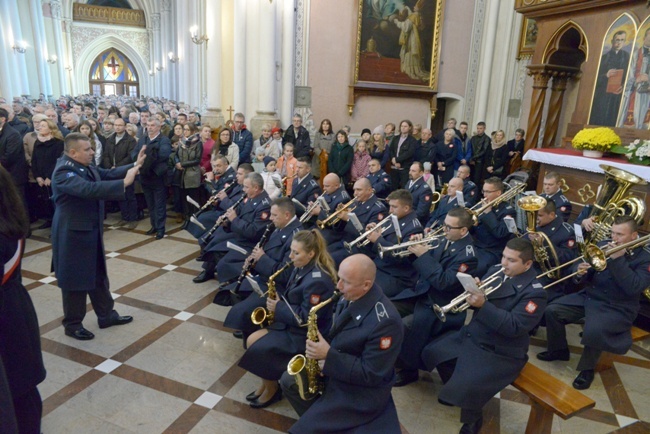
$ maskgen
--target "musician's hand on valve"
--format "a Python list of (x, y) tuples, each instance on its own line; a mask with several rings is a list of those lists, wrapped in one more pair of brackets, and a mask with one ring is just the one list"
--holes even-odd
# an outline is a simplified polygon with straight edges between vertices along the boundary
[(306, 342), (306, 351), (305, 353), (307, 358), (312, 359), (318, 360), (322, 360), (326, 359), (330, 346), (329, 344), (322, 335), (319, 330), (318, 335), (319, 342), (314, 342), (308, 339)]
[(412, 245), (408, 247), (408, 251), (413, 254), (419, 257), (428, 252), (428, 248), (423, 244), (419, 244), (417, 245)]
[(311, 215), (316, 216), (318, 216), (319, 215), (321, 211), (321, 207), (318, 205), (314, 207), (311, 212)]
[(374, 229), (367, 237), (370, 242), (375, 243), (376, 243), (379, 238), (381, 235), (381, 233), (380, 228), (375, 225)]
[(476, 308), (480, 308), (485, 304), (486, 300), (486, 296), (482, 293), (472, 293), (468, 296), (467, 301), (467, 303), (471, 306)]
[(275, 312), (276, 308), (276, 306), (279, 301), (278, 299), (273, 299), (269, 297), (267, 297), (266, 306), (268, 311), (271, 312)]
[(541, 236), (537, 233), (528, 233), (528, 236), (531, 242), (540, 242), (541, 240)]
[(595, 225), (594, 219), (592, 218), (587, 218), (582, 221), (581, 226), (588, 231), (592, 231), (594, 229)]

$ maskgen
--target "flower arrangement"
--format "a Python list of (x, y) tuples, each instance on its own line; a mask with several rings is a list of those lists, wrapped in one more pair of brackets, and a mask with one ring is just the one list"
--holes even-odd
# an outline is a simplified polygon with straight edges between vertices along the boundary
[(582, 150), (590, 150), (594, 151), (607, 152), (615, 146), (620, 146), (622, 143), (620, 138), (611, 128), (603, 127), (599, 127), (595, 128), (583, 129), (578, 132), (572, 140), (572, 145), (575, 149)]
[(642, 140), (636, 139), (635, 141), (626, 146), (615, 146), (609, 150), (617, 154), (624, 154), (632, 164), (650, 165), (650, 140)]

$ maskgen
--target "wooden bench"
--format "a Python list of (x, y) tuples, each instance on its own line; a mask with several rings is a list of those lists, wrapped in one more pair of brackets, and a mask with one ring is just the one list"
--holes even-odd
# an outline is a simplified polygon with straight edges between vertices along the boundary
[[(603, 352), (601, 356), (595, 369), (596, 372), (601, 372), (608, 369), (612, 368), (613, 366), (615, 355), (611, 353), (607, 352)], [(636, 327), (632, 326), (631, 330), (632, 341), (635, 342), (642, 340), (650, 336), (650, 332), (644, 330)]]
[(569, 385), (552, 376), (534, 365), (527, 363), (516, 380), (511, 384), (531, 399), (531, 410), (526, 429), (526, 434), (551, 434), (554, 413), (566, 420), (579, 413), (595, 406), (595, 402)]

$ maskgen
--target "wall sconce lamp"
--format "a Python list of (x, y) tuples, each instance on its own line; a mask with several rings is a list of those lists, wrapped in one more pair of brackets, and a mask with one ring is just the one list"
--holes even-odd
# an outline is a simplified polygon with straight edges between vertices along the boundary
[(151, 70), (149, 70), (148, 73), (150, 76), (154, 76), (154, 72)]
[(174, 54), (174, 53), (170, 51), (168, 54), (168, 58), (171, 63), (177, 63), (179, 59), (179, 57)]
[(198, 27), (195, 25), (190, 28), (191, 39), (194, 44), (200, 45), (209, 40), (210, 39), (206, 36), (208, 35), (203, 35), (200, 37), (198, 37)]
[(56, 55), (51, 55), (47, 60), (48, 63), (50, 64), (54, 64), (56, 63), (58, 59)]
[(19, 52), (17, 53), (23, 54), (26, 52), (27, 46), (25, 42), (23, 41), (16, 41), (12, 47), (11, 47), (14, 51), (14, 53)]
[(161, 71), (164, 67), (159, 64), (157, 61), (154, 66), (157, 71)]

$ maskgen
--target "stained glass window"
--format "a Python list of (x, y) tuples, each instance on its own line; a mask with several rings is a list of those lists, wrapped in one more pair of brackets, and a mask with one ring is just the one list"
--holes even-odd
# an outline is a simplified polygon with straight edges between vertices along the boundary
[(90, 71), (90, 80), (97, 81), (137, 82), (138, 78), (135, 68), (129, 59), (122, 53), (118, 50), (114, 49), (109, 49), (98, 56), (94, 61)]

